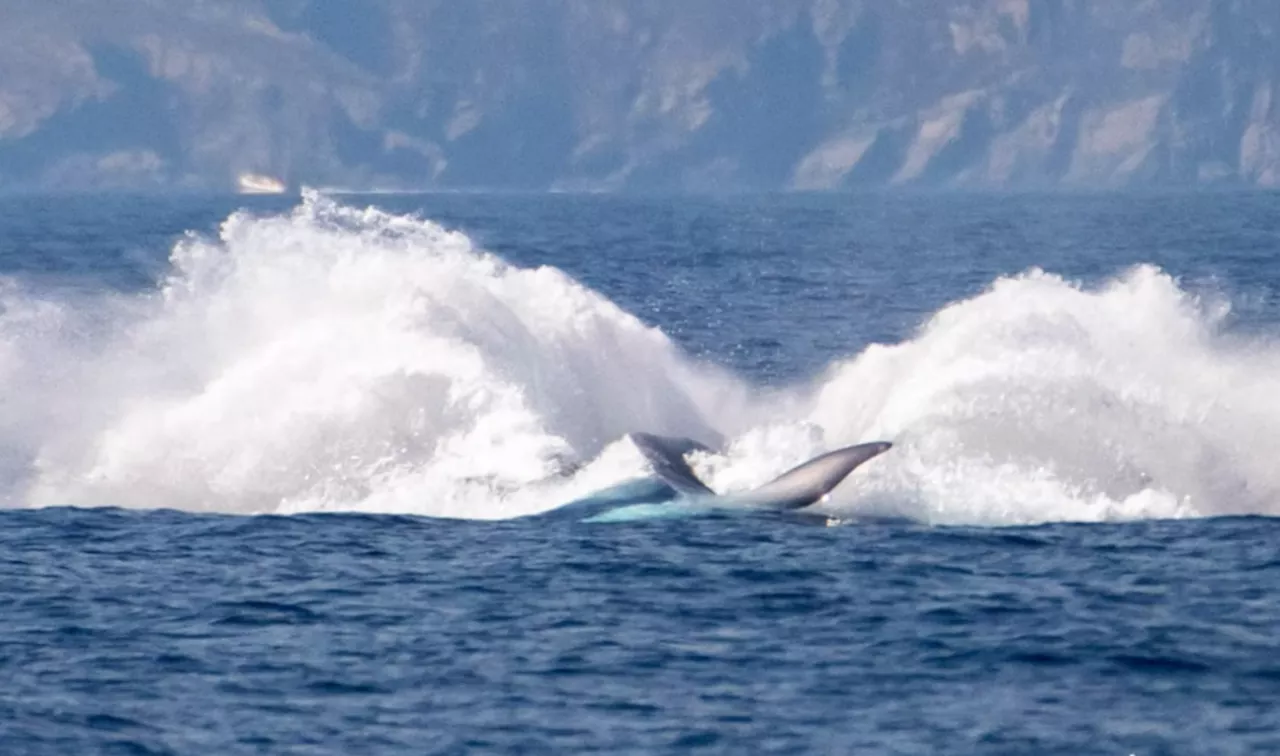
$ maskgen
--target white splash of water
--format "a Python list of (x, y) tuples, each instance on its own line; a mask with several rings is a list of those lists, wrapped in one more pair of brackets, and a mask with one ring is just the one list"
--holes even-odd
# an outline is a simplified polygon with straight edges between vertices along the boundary
[(0, 494), (10, 506), (105, 505), (245, 513), (349, 510), (492, 519), (540, 511), (644, 472), (642, 459), (622, 437), (631, 430), (727, 439), (725, 454), (699, 456), (694, 465), (719, 491), (745, 490), (828, 448), (868, 440), (894, 440), (896, 448), (857, 471), (825, 507), (836, 515), (898, 515), (929, 522), (993, 524), (1280, 512), (1280, 468), (1272, 463), (1269, 445), (1280, 433), (1280, 350), (1268, 342), (1235, 340), (1220, 329), (1226, 306), (1198, 300), (1157, 269), (1140, 267), (1094, 289), (1038, 271), (996, 281), (987, 292), (941, 309), (911, 340), (874, 346), (831, 366), (813, 385), (766, 392), (684, 356), (667, 337), (553, 268), (518, 269), (474, 247), (468, 238), (421, 219), (350, 208), (310, 193), (292, 214), (262, 217), (236, 213), (225, 222), (217, 239), (187, 238), (173, 251), (171, 276), (155, 291), (141, 296), (36, 294), (11, 280), (0, 287)]
[(874, 461), (836, 492), (834, 513), (896, 515), (934, 523), (998, 524), (1280, 513), (1280, 468), (1271, 461), (1271, 440), (1280, 437), (1280, 349), (1262, 341), (1236, 341), (1220, 332), (1226, 306), (1190, 296), (1170, 277), (1151, 267), (1139, 267), (1095, 290), (1086, 289), (1040, 271), (997, 281), (987, 292), (939, 311), (912, 340), (893, 346), (876, 345), (830, 368), (810, 394), (802, 420), (741, 436), (725, 476), (763, 469), (780, 453), (795, 463), (825, 447), (874, 438), (894, 440), (895, 450)]
[[(426, 221), (340, 206), (311, 194), (293, 214), (260, 218), (238, 213), (224, 223), (218, 240), (186, 239), (173, 252), (173, 272), (157, 293), (110, 309), (104, 341), (90, 345), (66, 337), (67, 325), (86, 318), (70, 304), (17, 298), (22, 307), (6, 306), (5, 377), (48, 409), (22, 423), (30, 470), (11, 495), (28, 505), (90, 504), (245, 512), (351, 509), (498, 518), (552, 505), (567, 483), (547, 485), (567, 465), (592, 459), (609, 443), (638, 426), (681, 435), (709, 435), (709, 415), (746, 395), (736, 380), (685, 359), (668, 338), (553, 268), (518, 269), (474, 248), (467, 238)], [(49, 364), (78, 366), (50, 383), (33, 377)]]

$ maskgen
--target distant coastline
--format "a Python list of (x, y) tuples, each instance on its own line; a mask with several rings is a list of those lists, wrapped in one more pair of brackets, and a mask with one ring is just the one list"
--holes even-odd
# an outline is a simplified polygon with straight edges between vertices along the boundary
[(1186, 0), (1046, 2), (1015, 0), (848, 2), (841, 0), (706, 0), (643, 12), (645, 4), (571, 0), (509, 0), (498, 6), (365, 0), (333, 3), (244, 0), (214, 14), (203, 4), (105, 4), (71, 0), (12, 6), (0, 34), (0, 191), (238, 191), (247, 194), (284, 194), (305, 186), (416, 188), (423, 191), (719, 193), (883, 189), (1080, 190), (1193, 187), (1280, 188), (1280, 3)]

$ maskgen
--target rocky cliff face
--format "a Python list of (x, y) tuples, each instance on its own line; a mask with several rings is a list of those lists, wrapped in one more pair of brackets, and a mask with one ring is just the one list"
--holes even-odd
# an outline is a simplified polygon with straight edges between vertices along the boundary
[(0, 0), (0, 189), (229, 188), (245, 172), (278, 176), (291, 183), (366, 188), (750, 189), (757, 188), (829, 189), (865, 185), (1030, 187), (1195, 184), (1280, 185), (1280, 4), (1267, 0), (608, 0), (46, 0)]

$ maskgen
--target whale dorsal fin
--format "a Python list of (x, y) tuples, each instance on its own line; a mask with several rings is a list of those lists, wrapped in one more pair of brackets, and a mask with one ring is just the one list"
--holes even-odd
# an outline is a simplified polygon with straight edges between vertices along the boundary
[(734, 499), (746, 505), (772, 509), (785, 510), (799, 509), (814, 504), (832, 490), (860, 465), (890, 449), (892, 445), (887, 442), (873, 442), (843, 448), (821, 455), (786, 472), (762, 486)]
[(645, 457), (659, 478), (681, 493), (689, 495), (715, 495), (713, 491), (697, 477), (685, 459), (685, 455), (693, 451), (711, 451), (708, 447), (692, 439), (661, 436), (645, 433), (631, 433), (630, 437), (635, 445)]

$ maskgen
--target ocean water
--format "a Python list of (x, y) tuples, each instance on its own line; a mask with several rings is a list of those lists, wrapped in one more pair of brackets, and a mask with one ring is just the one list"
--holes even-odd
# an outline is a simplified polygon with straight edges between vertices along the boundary
[[(710, 198), (457, 195), (323, 196), (299, 198), (20, 197), (0, 200), (0, 670), (0, 753), (245, 753), (311, 752), (1270, 753), (1280, 751), (1279, 553), (1280, 473), (1273, 450), (1280, 433), (1280, 194), (773, 196)], [(539, 516), (570, 500), (646, 473), (626, 434), (637, 429), (714, 442), (693, 465), (717, 491), (743, 491), (834, 445), (889, 439), (896, 447), (851, 476), (819, 509), (838, 527), (813, 528), (758, 515), (596, 525)]]

